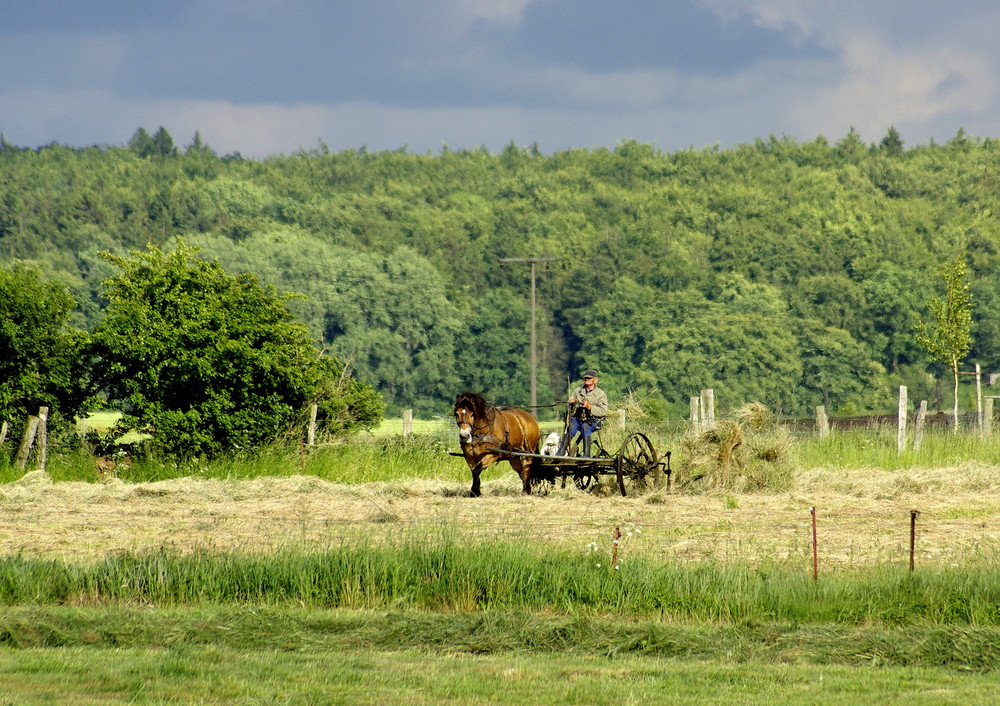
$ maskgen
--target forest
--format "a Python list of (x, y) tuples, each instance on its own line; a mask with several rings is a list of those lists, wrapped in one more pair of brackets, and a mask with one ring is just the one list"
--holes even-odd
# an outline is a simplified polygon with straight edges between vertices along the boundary
[(483, 148), (424, 153), (317, 148), (260, 159), (218, 154), (197, 135), (183, 147), (163, 127), (151, 134), (140, 127), (125, 146), (21, 146), (0, 139), (0, 266), (29, 265), (66, 287), (76, 303), (71, 322), (87, 332), (99, 324), (108, 301), (102, 283), (117, 274), (108, 257), (185, 243), (230, 273), (252, 273), (262, 282), (297, 295), (287, 304), (316, 342), (380, 392), (390, 415), (408, 407), (422, 417), (447, 414), (456, 393), (469, 388), (502, 405), (529, 403), (530, 270), (509, 258), (554, 258), (536, 268), (538, 403), (557, 404), (583, 368), (595, 367), (612, 401), (631, 400), (656, 417), (682, 416), (699, 389), (712, 387), (722, 410), (757, 400), (781, 414), (806, 414), (822, 403), (835, 415), (895, 409), (894, 386), (908, 385), (911, 397), (946, 409), (952, 403), (948, 371), (917, 343), (914, 326), (930, 317), (929, 301), (943, 295), (942, 266), (963, 258), (968, 266), (972, 308), (972, 347), (962, 364), (1000, 372), (1000, 141), (959, 132), (947, 142), (908, 147), (893, 128), (878, 143), (866, 144), (854, 130), (835, 142), (770, 136), (750, 144), (664, 152), (651, 145), (623, 139), (615, 148), (572, 149), (548, 154), (512, 143), (496, 154)]

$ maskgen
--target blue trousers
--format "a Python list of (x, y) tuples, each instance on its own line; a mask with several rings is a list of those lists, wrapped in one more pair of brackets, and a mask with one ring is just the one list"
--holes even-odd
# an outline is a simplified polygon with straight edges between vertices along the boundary
[(576, 434), (581, 432), (585, 438), (589, 438), (593, 433), (601, 428), (602, 424), (602, 420), (596, 418), (592, 418), (586, 421), (582, 421), (575, 417), (571, 417), (568, 435), (567, 439), (572, 439)]

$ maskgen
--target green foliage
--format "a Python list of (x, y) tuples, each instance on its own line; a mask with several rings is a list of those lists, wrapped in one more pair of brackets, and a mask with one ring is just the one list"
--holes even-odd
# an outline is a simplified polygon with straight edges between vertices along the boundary
[(382, 409), (360, 386), (350, 384), (340, 364), (329, 358), (318, 358), (304, 325), (295, 320), (273, 288), (262, 287), (253, 275), (228, 275), (217, 262), (196, 257), (197, 250), (180, 240), (169, 254), (150, 244), (145, 252), (133, 252), (129, 256), (103, 255), (122, 272), (106, 281), (105, 294), (109, 303), (104, 317), (93, 333), (94, 350), (101, 360), (98, 377), (112, 401), (121, 404), (124, 413), (116, 432), (139, 431), (152, 433), (154, 448), (175, 457), (212, 456), (224, 451), (256, 448), (288, 432), (310, 402), (319, 402), (340, 428), (376, 423)]
[(64, 286), (44, 279), (37, 269), (17, 264), (10, 268), (0, 268), (0, 418), (20, 425), (29, 414), (37, 414), (39, 406), (47, 406), (55, 417), (70, 421), (90, 407), (94, 389), (90, 386), (89, 359), (85, 351), (87, 334), (69, 325), (70, 314), (76, 303)]
[(447, 299), (444, 282), (432, 266), (409, 248), (399, 247), (384, 255), (346, 253), (335, 261), (336, 268), (332, 274), (333, 300), (329, 302), (324, 338), (337, 355), (378, 380), (378, 387), (393, 404), (392, 409), (410, 407), (421, 413), (435, 409), (434, 401), (448, 398), (458, 385), (454, 369), (456, 338), (462, 321), (454, 304)]
[(904, 144), (899, 132), (891, 125), (886, 135), (880, 142), (879, 149), (884, 151), (889, 155), (895, 157), (901, 155), (904, 151), (903, 146)]
[(151, 157), (169, 157), (178, 155), (172, 138), (162, 125), (152, 136), (142, 127), (138, 128), (128, 142), (128, 147), (138, 156), (142, 158)]
[(942, 266), (942, 277), (945, 287), (945, 296), (941, 298), (934, 298), (928, 304), (934, 319), (934, 325), (923, 322), (917, 322), (917, 340), (935, 359), (945, 363), (954, 370), (971, 348), (971, 338), (972, 312), (970, 286), (966, 280), (968, 271), (964, 254), (954, 262)]
[(363, 429), (370, 429), (378, 425), (383, 419), (384, 401), (373, 387), (353, 377), (350, 368), (331, 356), (322, 354), (306, 371), (308, 389), (312, 391), (311, 401), (318, 406), (317, 421), (324, 437), (328, 438)]
[(739, 275), (726, 281), (719, 301), (703, 301), (686, 310), (676, 311), (670, 323), (665, 322), (650, 333), (649, 352), (643, 366), (654, 372), (666, 396), (675, 400), (687, 400), (701, 389), (713, 387), (721, 400), (760, 402), (775, 409), (786, 411), (791, 402), (789, 389), (802, 378), (802, 363), (783, 303), (773, 287), (766, 285), (752, 285)]
[(864, 346), (842, 329), (822, 325), (812, 319), (803, 319), (796, 331), (802, 364), (802, 379), (799, 389), (803, 402), (820, 399), (827, 409), (843, 409), (849, 406), (862, 410), (877, 409), (881, 401), (887, 397), (884, 372), (881, 365), (871, 359)]
[[(498, 289), (483, 292), (469, 303), (470, 309), (467, 315), (468, 326), (464, 339), (457, 342), (456, 363), (461, 389), (480, 391), (489, 400), (502, 404), (528, 404), (530, 399), (530, 360), (529, 345), (530, 307), (527, 298), (516, 292)], [(562, 395), (553, 390), (548, 371), (543, 368), (538, 371), (538, 397), (542, 405)], [(544, 333), (548, 324), (545, 310), (538, 310), (536, 329)], [(546, 356), (545, 347), (539, 345), (540, 357)], [(545, 335), (541, 332), (538, 339), (545, 340)]]
[(945, 289), (944, 298), (934, 298), (928, 303), (934, 318), (934, 325), (919, 321), (916, 325), (917, 342), (927, 350), (933, 358), (946, 364), (953, 374), (954, 426), (956, 433), (958, 428), (959, 384), (959, 365), (971, 348), (972, 310), (970, 286), (967, 280), (968, 271), (965, 253), (956, 260), (941, 267)]
[(481, 149), (422, 154), (318, 149), (257, 161), (215, 154), (198, 136), (182, 151), (163, 128), (151, 134), (141, 127), (125, 147), (20, 149), (0, 141), (0, 263), (35, 263), (47, 278), (65, 283), (80, 304), (73, 323), (92, 329), (106, 304), (98, 284), (109, 274), (99, 249), (121, 255), (150, 243), (161, 248), (180, 235), (233, 271), (252, 272), (266, 285), (308, 296), (286, 305), (330, 351), (378, 389), (388, 408), (440, 413), (459, 387), (475, 386), (510, 403), (525, 402), (527, 313), (525, 273), (499, 267), (498, 257), (550, 255), (561, 259), (538, 278), (541, 403), (561, 398), (563, 381), (585, 366), (597, 366), (613, 398), (629, 390), (662, 399), (677, 412), (693, 390), (712, 384), (726, 406), (757, 400), (801, 414), (823, 402), (838, 407), (885, 406), (872, 392), (934, 368), (932, 357), (915, 339), (912, 320), (926, 318), (933, 287), (927, 275), (962, 251), (968, 252), (971, 291), (985, 304), (974, 313), (971, 354), (987, 370), (1000, 369), (1000, 331), (988, 306), (1000, 266), (999, 141), (977, 139), (961, 131), (945, 145), (906, 145), (895, 128), (870, 146), (853, 129), (839, 140), (770, 137), (729, 149), (689, 149), (670, 154), (627, 139), (613, 149), (569, 149), (549, 155), (513, 143), (497, 155)]

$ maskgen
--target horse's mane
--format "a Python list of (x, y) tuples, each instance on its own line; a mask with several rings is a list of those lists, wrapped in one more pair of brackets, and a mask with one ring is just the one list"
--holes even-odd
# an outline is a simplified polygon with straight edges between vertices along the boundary
[(475, 419), (485, 419), (487, 407), (484, 397), (480, 394), (467, 391), (459, 394), (456, 400), (455, 409), (457, 409), (466, 402), (472, 410)]

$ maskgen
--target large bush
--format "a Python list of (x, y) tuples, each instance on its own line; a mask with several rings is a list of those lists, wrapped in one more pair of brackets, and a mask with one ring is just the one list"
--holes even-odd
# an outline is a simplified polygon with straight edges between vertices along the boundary
[(180, 240), (169, 254), (155, 247), (123, 257), (104, 252), (103, 256), (122, 271), (106, 281), (104, 290), (109, 303), (105, 316), (93, 331), (94, 348), (102, 360), (97, 377), (124, 414), (116, 432), (135, 431), (150, 433), (154, 449), (174, 457), (213, 456), (223, 452), (255, 448), (277, 439), (306, 417), (303, 412), (312, 403), (320, 403), (327, 416), (335, 417), (341, 429), (377, 423), (381, 415), (380, 403), (362, 384), (351, 380), (339, 362), (319, 355), (302, 323), (295, 321), (285, 304), (287, 298), (260, 284), (252, 274), (230, 275), (216, 262), (197, 257), (198, 250)]
[(91, 399), (84, 348), (87, 337), (85, 333), (69, 325), (69, 316), (77, 304), (65, 287), (57, 283), (46, 281), (36, 269), (17, 264), (10, 268), (0, 269), (0, 418), (20, 425), (29, 414), (36, 414), (40, 406), (47, 406), (55, 417), (70, 420), (87, 409)]

